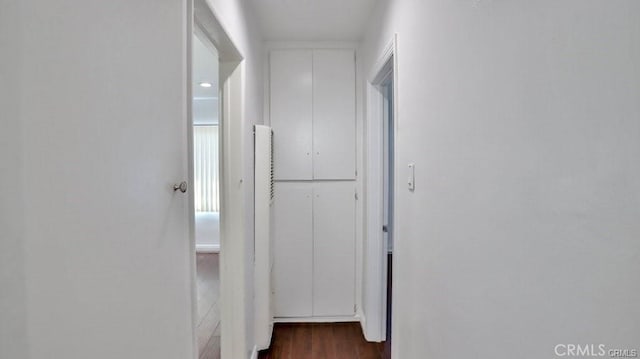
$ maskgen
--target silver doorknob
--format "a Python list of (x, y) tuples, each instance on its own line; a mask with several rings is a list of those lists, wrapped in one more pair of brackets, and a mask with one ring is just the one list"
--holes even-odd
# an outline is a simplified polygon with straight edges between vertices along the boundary
[(182, 181), (182, 182), (178, 184), (174, 184), (173, 189), (174, 191), (178, 191), (179, 190), (183, 193), (185, 193), (187, 190), (187, 183), (186, 181)]

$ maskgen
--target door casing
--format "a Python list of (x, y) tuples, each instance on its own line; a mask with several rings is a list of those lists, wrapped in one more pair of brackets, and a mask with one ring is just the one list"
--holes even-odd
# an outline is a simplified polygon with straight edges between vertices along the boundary
[[(397, 144), (398, 118), (398, 73), (397, 50), (397, 35), (394, 36), (372, 67), (367, 83), (366, 154), (366, 185), (365, 232), (363, 294), (363, 312), (362, 325), (366, 340), (380, 342), (386, 339), (387, 273), (387, 245), (382, 230), (385, 221), (384, 216), (384, 165), (383, 161), (384, 151), (384, 122), (386, 118), (383, 107), (385, 95), (384, 82), (392, 76), (394, 105), (393, 110), (393, 142)], [(398, 239), (397, 219), (394, 215), (390, 235), (394, 240)], [(396, 187), (399, 183), (396, 157), (394, 159), (393, 182)], [(396, 203), (397, 188), (393, 188), (393, 202)]]
[[(244, 211), (245, 198), (244, 177), (244, 103), (245, 65), (244, 58), (226, 31), (215, 12), (208, 4), (206, 0), (193, 0), (193, 19), (188, 25), (187, 33), (188, 75), (187, 97), (191, 99), (192, 49), (192, 33), (197, 32), (211, 43), (218, 51), (219, 63), (220, 103), (221, 107), (219, 152), (220, 156), (220, 282), (221, 358), (226, 359), (247, 357), (247, 336), (250, 331), (246, 324), (247, 295), (245, 246)], [(189, 197), (190, 235), (193, 255), (192, 276), (192, 291), (193, 295), (192, 312), (194, 334), (197, 323), (197, 298), (195, 252), (195, 223), (194, 194), (192, 190)], [(188, 143), (189, 182), (192, 189), (194, 184), (193, 171), (193, 135), (189, 130)], [(192, 126), (192, 104), (189, 100), (189, 121), (188, 126)], [(192, 343), (197, 348), (195, 335)]]

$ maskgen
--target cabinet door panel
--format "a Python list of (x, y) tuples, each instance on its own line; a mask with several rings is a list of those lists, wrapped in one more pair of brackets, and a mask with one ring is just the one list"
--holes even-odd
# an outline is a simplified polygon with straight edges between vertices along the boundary
[(355, 292), (355, 213), (354, 182), (323, 182), (314, 184), (313, 213), (314, 228), (313, 289), (313, 316), (338, 316), (354, 314)]
[(353, 50), (313, 50), (313, 179), (355, 179), (355, 151), (356, 147), (355, 138), (356, 123), (355, 82), (355, 66)]
[(274, 134), (274, 175), (276, 180), (305, 180), (312, 179), (313, 172), (311, 155), (312, 151), (312, 50), (278, 50), (270, 53), (270, 119)]
[(312, 315), (312, 265), (313, 261), (312, 202), (312, 185), (308, 183), (302, 183), (280, 182), (275, 184), (274, 217), (274, 274), (275, 310), (275, 317), (304, 317)]

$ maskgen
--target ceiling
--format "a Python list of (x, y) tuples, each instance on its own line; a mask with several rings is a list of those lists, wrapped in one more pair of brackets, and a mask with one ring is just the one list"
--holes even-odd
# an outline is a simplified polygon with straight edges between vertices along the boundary
[(247, 0), (254, 8), (262, 26), (264, 40), (315, 41), (323, 40), (332, 41), (351, 41), (360, 40), (363, 34), (369, 18), (375, 5), (380, 0)]
[[(219, 89), (218, 72), (218, 58), (216, 50), (213, 46), (208, 46), (194, 35), (193, 40), (193, 64), (192, 68), (193, 74), (193, 120), (195, 125), (209, 125), (218, 123), (218, 93)], [(202, 83), (209, 83), (212, 87), (203, 87), (199, 85)]]

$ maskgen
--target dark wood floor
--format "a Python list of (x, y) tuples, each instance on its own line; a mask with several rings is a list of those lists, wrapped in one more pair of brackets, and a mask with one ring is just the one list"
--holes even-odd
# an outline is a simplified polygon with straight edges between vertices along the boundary
[(220, 295), (219, 264), (219, 254), (197, 254), (197, 266), (198, 324), (196, 329), (197, 341), (199, 353), (199, 359), (220, 359), (220, 320), (219, 299)]
[(384, 354), (384, 345), (380, 343), (370, 343), (365, 340), (359, 323), (295, 324), (279, 323), (275, 325), (271, 346), (269, 350), (261, 351), (259, 355), (259, 359), (382, 359)]
[[(379, 359), (384, 358), (384, 343), (366, 343), (359, 323), (286, 324), (280, 323), (275, 325), (270, 350), (262, 351), (259, 356), (260, 359)], [(219, 254), (197, 254), (198, 325), (196, 330), (199, 355), (199, 359), (220, 359), (220, 318), (219, 299), (220, 295)]]

